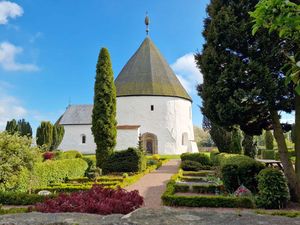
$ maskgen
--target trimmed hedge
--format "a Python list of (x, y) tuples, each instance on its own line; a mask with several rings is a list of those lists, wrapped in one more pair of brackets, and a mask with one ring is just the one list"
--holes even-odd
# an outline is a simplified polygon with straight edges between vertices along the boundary
[(207, 181), (207, 177), (203, 177), (187, 176), (180, 176), (180, 180), (187, 182), (205, 182)]
[(199, 176), (197, 177), (206, 176), (215, 175), (216, 172), (211, 170), (202, 170), (200, 171), (183, 171), (183, 176)]
[(223, 191), (224, 186), (222, 185), (208, 184), (210, 185), (193, 185), (192, 187), (192, 191), (196, 193), (201, 193), (205, 194), (207, 193), (211, 193), (215, 194), (217, 192), (221, 193), (219, 192)]
[[(293, 150), (288, 150), (288, 154), (289, 158), (295, 157), (296, 155), (295, 151)], [(275, 151), (275, 158), (276, 160), (280, 160), (279, 152), (277, 151)]]
[(188, 186), (190, 185), (184, 184), (175, 184), (175, 192), (189, 192), (190, 187)]
[(251, 198), (241, 197), (230, 197), (218, 195), (214, 196), (206, 196), (208, 195), (200, 196), (179, 196), (175, 195), (176, 191), (175, 186), (176, 182), (174, 181), (178, 178), (178, 174), (174, 174), (176, 175), (173, 175), (170, 181), (168, 182), (166, 191), (164, 193), (161, 198), (163, 202), (164, 205), (171, 206), (176, 206), (199, 207), (218, 207), (241, 208), (252, 208), (256, 207), (254, 202)]
[(56, 197), (56, 195), (52, 195), (44, 196), (36, 194), (32, 194), (13, 192), (0, 192), (0, 204), (7, 205), (33, 205), (37, 203), (42, 202), (46, 199)]
[(85, 172), (88, 167), (87, 162), (82, 159), (78, 158), (76, 159), (69, 159), (59, 160), (51, 161), (53, 160), (48, 160), (42, 163), (39, 163), (35, 164), (33, 171), (34, 185), (36, 187), (43, 186), (47, 186), (52, 183), (58, 183), (63, 181), (64, 179), (69, 178), (75, 178), (84, 176)]
[(195, 161), (185, 160), (181, 162), (181, 167), (180, 165), (181, 169), (182, 169), (186, 171), (195, 171), (204, 170), (208, 170), (212, 167), (208, 165), (203, 165), (200, 163)]
[(231, 156), (224, 159), (221, 163), (221, 169), (222, 179), (224, 183), (226, 190), (232, 193), (242, 184), (250, 190), (255, 193), (257, 192), (257, 181), (256, 176), (265, 166), (261, 163), (247, 156), (241, 155)]
[(146, 168), (146, 157), (145, 157), (143, 152), (140, 151), (135, 148), (128, 148), (128, 150), (118, 151), (115, 152), (109, 156), (107, 160), (103, 163), (103, 168), (102, 168), (104, 173), (119, 172), (140, 172), (145, 170)]
[(203, 165), (211, 165), (210, 159), (206, 154), (202, 153), (183, 153), (182, 155), (181, 153), (181, 157), (180, 155), (182, 161), (188, 160), (190, 161), (194, 161), (202, 164)]
[(264, 159), (275, 159), (275, 151), (273, 150), (262, 150), (261, 155), (263, 160)]

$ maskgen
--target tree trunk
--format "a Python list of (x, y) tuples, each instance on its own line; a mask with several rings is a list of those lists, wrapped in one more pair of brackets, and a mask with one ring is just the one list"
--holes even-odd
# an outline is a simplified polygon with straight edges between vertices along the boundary
[(290, 191), (292, 201), (299, 201), (300, 199), (300, 186), (292, 163), (288, 156), (288, 151), (283, 132), (280, 122), (280, 119), (277, 111), (271, 111), (272, 123), (273, 121), (274, 136), (278, 145), (278, 148), (280, 159), (282, 163), (284, 169), (284, 173), (287, 179)]
[(300, 94), (299, 96), (296, 92), (295, 103), (295, 129), (295, 146), (296, 160), (295, 167), (296, 171), (297, 179), (300, 180)]

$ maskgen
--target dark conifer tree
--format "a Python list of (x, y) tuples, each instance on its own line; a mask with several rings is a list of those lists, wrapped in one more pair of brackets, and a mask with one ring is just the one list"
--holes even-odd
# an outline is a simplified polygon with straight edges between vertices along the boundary
[(52, 144), (53, 132), (53, 125), (48, 121), (42, 121), (40, 126), (37, 129), (36, 137), (36, 141), (37, 145), (41, 147), (45, 150), (50, 150)]
[(18, 127), (17, 123), (15, 119), (10, 120), (12, 121), (7, 121), (6, 127), (5, 130), (10, 134), (14, 134), (18, 132)]
[(289, 112), (294, 108), (293, 102), (294, 94), (291, 86), (287, 87), (284, 84), (284, 77), (282, 74), (281, 69), (287, 60), (282, 52), (282, 42), (276, 34), (261, 31), (254, 36), (252, 34), (252, 20), (249, 15), (249, 11), (253, 11), (258, 0), (212, 0), (207, 9), (208, 17), (205, 21), (205, 28), (203, 33), (206, 41), (204, 45), (203, 52), (195, 56), (196, 61), (204, 76), (204, 84), (198, 87), (199, 94), (203, 100), (202, 112), (208, 117), (210, 121), (230, 130), (237, 125), (248, 135), (259, 135), (265, 127), (267, 129), (273, 128), (285, 174), (288, 180), (293, 199), (300, 197), (300, 184), (297, 180), (295, 172), (292, 164), (288, 157), (288, 152), (279, 118), (278, 110)]
[(112, 66), (109, 53), (106, 48), (102, 48), (99, 55), (98, 60), (96, 67), (96, 73), (94, 89), (94, 104), (92, 116), (92, 131), (97, 148), (96, 151), (96, 166), (102, 168), (103, 163), (107, 158), (113, 151), (116, 144), (116, 133), (117, 135), (116, 126), (117, 125), (116, 118), (116, 91), (113, 74)]
[(18, 127), (18, 131), (19, 135), (24, 136), (30, 137), (31, 139), (32, 135), (32, 129), (30, 123), (25, 121), (25, 119), (20, 119), (22, 120), (19, 120), (17, 125)]

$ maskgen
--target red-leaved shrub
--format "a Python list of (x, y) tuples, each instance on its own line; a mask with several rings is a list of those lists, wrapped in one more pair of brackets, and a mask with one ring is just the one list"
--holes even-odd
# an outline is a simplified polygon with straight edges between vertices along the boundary
[(115, 213), (116, 214), (125, 214), (129, 213), (138, 208), (142, 206), (144, 201), (142, 196), (140, 196), (137, 190), (129, 192), (120, 188), (116, 189), (117, 190), (105, 188), (99, 185), (94, 185), (91, 189), (87, 191), (83, 191), (75, 192), (70, 194), (66, 194), (62, 193), (57, 197), (53, 199), (48, 199), (41, 203), (37, 203), (35, 206), (36, 210), (40, 212), (52, 213), (61, 212), (72, 212), (89, 213), (106, 215)]
[(55, 153), (51, 152), (45, 152), (43, 155), (44, 160), (50, 160), (54, 158), (55, 157)]

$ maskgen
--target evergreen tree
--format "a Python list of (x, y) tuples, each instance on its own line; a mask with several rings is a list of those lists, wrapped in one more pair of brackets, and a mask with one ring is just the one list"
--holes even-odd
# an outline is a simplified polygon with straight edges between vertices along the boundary
[(265, 139), (266, 149), (269, 150), (273, 150), (274, 146), (273, 140), (274, 142), (274, 140), (272, 132), (269, 130), (268, 129), (265, 133)]
[(50, 122), (46, 121), (42, 121), (40, 126), (37, 129), (36, 137), (36, 141), (37, 145), (45, 149), (46, 150), (50, 150), (51, 144), (52, 146), (53, 130), (53, 126)]
[(296, 140), (296, 131), (295, 127), (296, 129), (295, 124), (292, 125), (291, 135), (291, 139), (294, 144)]
[(206, 40), (202, 53), (195, 56), (198, 66), (200, 67), (204, 77), (204, 83), (198, 87), (199, 94), (203, 100), (202, 112), (212, 122), (227, 129), (231, 129), (237, 125), (248, 135), (260, 135), (263, 129), (268, 129), (273, 128), (285, 174), (288, 180), (293, 199), (300, 197), (300, 184), (297, 180), (295, 172), (292, 164), (288, 157), (288, 151), (285, 141), (278, 111), (283, 111), (290, 112), (294, 106), (293, 102), (294, 94), (292, 86), (285, 86), (281, 68), (285, 63), (286, 59), (282, 51), (282, 40), (275, 34), (262, 31), (253, 36), (251, 19), (248, 12), (253, 10), (258, 0), (212, 0), (207, 10), (209, 16), (205, 21), (205, 29), (203, 33)]
[(237, 154), (241, 154), (242, 150), (242, 138), (241, 131), (239, 129), (235, 128), (231, 133), (232, 133), (231, 144), (230, 152), (233, 153)]
[(31, 139), (32, 135), (32, 129), (30, 123), (25, 121), (25, 119), (20, 119), (22, 120), (19, 120), (17, 125), (18, 127), (18, 129), (19, 135), (24, 136), (30, 137)]
[(213, 123), (211, 123), (211, 127), (209, 132), (213, 141), (217, 147), (219, 151), (220, 152), (233, 153), (232, 150), (232, 134), (223, 128)]
[(52, 150), (56, 150), (62, 141), (64, 136), (64, 127), (62, 125), (56, 124), (53, 126), (52, 139), (52, 144), (50, 149)]
[(246, 155), (252, 158), (255, 158), (256, 154), (256, 145), (253, 139), (254, 139), (253, 136), (245, 134), (244, 135), (244, 139), (243, 137), (242, 145), (244, 149), (244, 155)]
[(6, 127), (5, 130), (10, 134), (14, 134), (18, 132), (18, 127), (17, 123), (15, 119), (10, 120), (12, 121), (7, 121)]
[(113, 151), (116, 144), (116, 123), (116, 89), (114, 83), (114, 79), (113, 75), (112, 66), (109, 53), (106, 48), (102, 48), (99, 55), (97, 64), (96, 69), (96, 73), (94, 89), (94, 103), (92, 117), (92, 128), (91, 128), (97, 148), (96, 151), (96, 166), (102, 168), (102, 164)]

